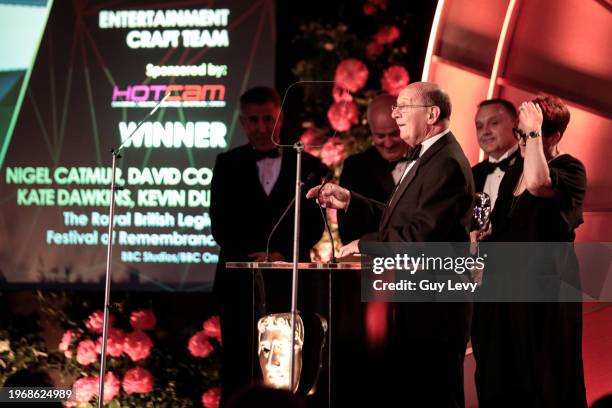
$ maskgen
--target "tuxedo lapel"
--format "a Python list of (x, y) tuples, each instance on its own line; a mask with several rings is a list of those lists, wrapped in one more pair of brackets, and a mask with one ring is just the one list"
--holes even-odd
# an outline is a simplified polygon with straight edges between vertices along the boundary
[(391, 195), (386, 207), (381, 218), (381, 227), (385, 226), (389, 218), (396, 206), (400, 198), (414, 178), (417, 172), (419, 165), (419, 161), (418, 159), (408, 172), (404, 178)]
[(281, 157), (281, 161), (280, 172), (278, 177), (275, 183), (270, 192), (270, 197), (278, 195), (283, 188), (287, 182), (286, 179), (291, 173), (288, 168), (289, 164), (286, 150)]
[(259, 178), (259, 174), (257, 166), (257, 163), (253, 154), (249, 154), (248, 156), (244, 158), (244, 165), (247, 170), (246, 174), (249, 180), (245, 180), (245, 189), (251, 188), (256, 195), (263, 197), (268, 197), (263, 187)]
[(403, 179), (396, 190), (391, 196), (386, 208), (385, 209), (381, 218), (380, 229), (381, 230), (385, 227), (397, 205), (410, 184), (413, 182), (420, 169), (426, 166), (428, 161), (436, 155), (438, 151), (448, 144), (454, 138), (450, 132), (437, 141), (430, 147), (425, 152), (422, 156), (418, 158), (416, 162)]
[(481, 162), (476, 165), (473, 169), (473, 173), (475, 185), (475, 188), (477, 192), (482, 192), (486, 181), (487, 173), (485, 170), (485, 165), (484, 167), (483, 162)]

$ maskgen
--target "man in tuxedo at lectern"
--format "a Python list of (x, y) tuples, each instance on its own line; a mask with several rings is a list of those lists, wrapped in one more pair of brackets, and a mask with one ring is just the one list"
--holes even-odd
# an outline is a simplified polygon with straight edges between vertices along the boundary
[[(228, 396), (252, 381), (259, 371), (256, 355), (255, 327), (252, 314), (253, 288), (251, 270), (225, 269), (225, 261), (264, 261), (266, 257), (266, 243), (273, 228), (294, 197), (295, 187), (296, 153), (291, 149), (280, 150), (275, 143), (279, 143), (282, 123), (281, 101), (277, 91), (266, 87), (255, 87), (245, 92), (240, 98), (240, 123), (248, 139), (249, 143), (217, 156), (211, 187), (211, 207), (212, 233), (221, 250), (213, 290), (219, 308), (223, 341), (221, 377), (222, 385), (222, 403), (226, 402)], [(301, 210), (300, 261), (309, 261), (309, 251), (322, 235), (323, 221), (316, 203), (304, 199)], [(270, 240), (269, 261), (292, 261), (293, 245), (293, 210), (290, 210)], [(277, 297), (284, 299), (286, 304), (290, 304), (290, 271), (275, 271), (274, 280), (266, 281), (265, 292), (274, 296), (268, 298), (268, 303), (274, 303)], [(304, 153), (302, 164), (302, 179), (313, 178), (320, 181), (324, 169), (318, 159)], [(255, 285), (257, 307), (262, 306), (258, 293), (264, 292), (264, 288), (259, 285)], [(256, 308), (255, 323), (260, 316)]]
[[(448, 95), (437, 84), (416, 82), (401, 90), (391, 114), (399, 126), (401, 138), (411, 147), (411, 160), (389, 201), (385, 206), (338, 186), (326, 184), (319, 195), (319, 186), (306, 193), (308, 198), (318, 198), (323, 206), (351, 211), (353, 200), (368, 203), (373, 214), (382, 211), (379, 232), (363, 236), (342, 248), (340, 256), (355, 253), (373, 253), (377, 242), (468, 242), (473, 208), (474, 184), (470, 166), (460, 146), (449, 129), (451, 105)], [(463, 363), (469, 332), (471, 305), (467, 303), (395, 303), (395, 332), (392, 339), (394, 369), (388, 372), (389, 385), (387, 391), (379, 393), (380, 406), (404, 406), (450, 408), (464, 407), (463, 380)], [(378, 376), (384, 373), (371, 373)]]
[[(391, 307), (385, 302), (361, 302), (361, 276), (351, 272), (333, 274), (335, 291), (333, 307), (336, 312), (332, 323), (336, 347), (334, 352), (335, 358), (334, 382), (336, 386), (333, 393), (339, 400), (350, 405), (365, 404), (364, 397), (354, 392), (356, 386), (367, 387), (371, 390), (380, 389), (379, 383), (386, 380), (377, 376), (368, 376), (370, 370), (385, 370), (388, 350), (387, 343), (391, 318)], [(397, 99), (389, 94), (377, 95), (367, 106), (367, 120), (371, 135), (371, 147), (360, 153), (348, 157), (344, 162), (339, 184), (345, 188), (381, 202), (386, 203), (408, 164), (406, 156), (409, 147), (400, 137), (400, 130), (390, 113)], [(377, 231), (380, 219), (372, 216), (367, 206), (360, 206), (354, 201), (350, 211), (338, 211), (338, 231), (342, 242), (348, 243), (368, 233)], [(358, 370), (350, 362), (355, 361), (355, 355), (362, 355)]]

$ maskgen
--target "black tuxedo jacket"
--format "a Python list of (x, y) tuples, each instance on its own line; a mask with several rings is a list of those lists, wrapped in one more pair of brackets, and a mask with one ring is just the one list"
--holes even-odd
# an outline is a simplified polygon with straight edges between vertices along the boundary
[[(378, 152), (375, 147), (371, 147), (363, 152), (349, 157), (345, 160), (340, 180), (340, 185), (350, 190), (383, 203), (387, 201), (394, 188), (394, 183), (389, 164)], [(368, 233), (377, 232), (380, 220), (378, 217), (372, 217), (367, 207), (356, 203), (349, 212), (338, 211), (338, 226), (341, 239), (346, 244)]]
[[(474, 201), (474, 183), (470, 165), (461, 148), (452, 133), (448, 133), (435, 142), (418, 160), (406, 175), (388, 204), (384, 206), (353, 193), (352, 199), (367, 203), (373, 212), (381, 211), (381, 219), (378, 232), (364, 236), (359, 242), (360, 252), (367, 254), (376, 254), (377, 250), (376, 242), (468, 242)], [(466, 343), (468, 338), (471, 307), (467, 303), (398, 303), (396, 308), (397, 316), (397, 330), (403, 338), (419, 341)]]
[(366, 201), (371, 211), (381, 211), (381, 218), (378, 233), (366, 235), (360, 244), (360, 249), (365, 253), (372, 249), (368, 242), (469, 242), (469, 228), (472, 216), (474, 196), (474, 181), (469, 163), (455, 137), (449, 132), (432, 145), (417, 161), (399, 185), (397, 191), (386, 206), (356, 194), (351, 194), (359, 201)]
[[(226, 261), (247, 261), (249, 253), (266, 250), (266, 242), (273, 227), (294, 197), (296, 155), (293, 150), (283, 150), (280, 174), (269, 196), (264, 191), (259, 180), (253, 149), (250, 145), (244, 145), (217, 156), (211, 187), (211, 215), (213, 236), (221, 248), (218, 271), (222, 269), (222, 264)], [(309, 260), (309, 252), (312, 247), (321, 237), (323, 230), (323, 221), (317, 204), (312, 200), (302, 199), (300, 247), (300, 260)], [(290, 210), (275, 232), (270, 245), (270, 252), (279, 251), (288, 262), (292, 259), (293, 237), (293, 210)], [(302, 180), (306, 180), (312, 172), (319, 181), (325, 170), (318, 159), (304, 152), (302, 163)]]
[(485, 160), (475, 165), (472, 169), (474, 179), (475, 189), (476, 192), (483, 192), (486, 180), (488, 173), (486, 170), (486, 165), (487, 161)]

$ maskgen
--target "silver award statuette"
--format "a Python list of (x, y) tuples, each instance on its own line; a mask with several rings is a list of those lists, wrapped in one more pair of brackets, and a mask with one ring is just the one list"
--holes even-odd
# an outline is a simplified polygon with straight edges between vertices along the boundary
[(487, 193), (481, 192), (477, 192), (473, 212), (473, 216), (477, 223), (481, 232), (487, 231), (489, 229), (491, 209), (491, 201), (490, 197)]
[[(475, 204), (473, 210), (473, 216), (477, 223), (479, 228), (479, 232), (482, 233), (486, 232), (489, 228), (490, 224), (491, 204), (491, 200), (489, 195), (483, 192), (478, 192), (475, 196)], [(470, 272), (471, 279), (480, 287), (482, 285), (483, 277), (483, 269), (472, 269)], [(480, 257), (479, 247), (478, 243), (475, 243), (477, 253)]]

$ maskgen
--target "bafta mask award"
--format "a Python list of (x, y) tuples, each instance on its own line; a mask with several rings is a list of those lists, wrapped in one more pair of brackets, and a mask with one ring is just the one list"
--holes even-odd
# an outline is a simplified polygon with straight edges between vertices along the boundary
[(491, 209), (491, 201), (490, 197), (487, 193), (481, 192), (477, 192), (475, 199), (475, 204), (473, 210), (473, 216), (477, 223), (481, 232), (487, 231), (489, 229)]
[[(304, 341), (304, 325), (300, 315), (296, 316), (295, 344), (291, 338), (291, 313), (280, 313), (265, 316), (259, 319), (257, 327), (259, 335), (258, 348), (259, 361), (265, 385), (273, 388), (290, 390), (295, 393), (298, 387), (302, 368), (302, 349)], [(291, 361), (290, 357), (292, 352), (294, 356), (294, 382), (293, 387), (290, 386), (291, 378)], [(292, 351), (292, 344), (296, 345)]]
[[(479, 228), (479, 236), (487, 231), (490, 225), (491, 204), (491, 200), (489, 195), (483, 192), (477, 192), (475, 198), (475, 204), (473, 210), (473, 216)], [(470, 278), (479, 286), (481, 286), (483, 281), (483, 269), (470, 269)], [(472, 253), (479, 253), (479, 244), (477, 242), (470, 244)], [(477, 239), (480, 240), (480, 237)]]

